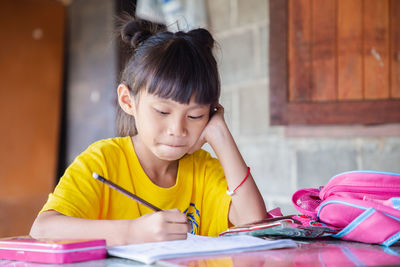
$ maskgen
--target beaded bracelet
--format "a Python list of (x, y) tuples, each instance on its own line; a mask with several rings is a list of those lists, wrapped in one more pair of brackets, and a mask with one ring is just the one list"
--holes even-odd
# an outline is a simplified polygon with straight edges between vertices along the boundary
[(231, 196), (235, 193), (235, 192), (247, 179), (250, 173), (250, 167), (248, 167), (248, 170), (246, 175), (242, 181), (234, 190), (230, 191), (229, 188), (228, 186), (227, 189), (226, 193)]

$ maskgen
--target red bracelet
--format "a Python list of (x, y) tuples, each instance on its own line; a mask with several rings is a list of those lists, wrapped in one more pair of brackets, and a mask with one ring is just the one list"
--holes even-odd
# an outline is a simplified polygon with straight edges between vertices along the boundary
[(238, 188), (246, 181), (250, 173), (250, 167), (248, 167), (248, 169), (247, 173), (245, 177), (242, 181), (233, 191), (229, 191), (229, 187), (227, 187), (227, 189), (226, 193), (231, 196), (232, 195), (233, 195)]

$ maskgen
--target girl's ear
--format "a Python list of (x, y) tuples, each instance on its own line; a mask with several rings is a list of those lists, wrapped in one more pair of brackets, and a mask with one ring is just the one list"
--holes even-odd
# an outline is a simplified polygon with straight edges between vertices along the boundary
[(124, 84), (120, 84), (118, 87), (117, 91), (118, 95), (118, 102), (123, 111), (130, 115), (135, 116), (136, 111), (135, 108), (135, 102), (133, 97), (131, 96), (129, 88)]

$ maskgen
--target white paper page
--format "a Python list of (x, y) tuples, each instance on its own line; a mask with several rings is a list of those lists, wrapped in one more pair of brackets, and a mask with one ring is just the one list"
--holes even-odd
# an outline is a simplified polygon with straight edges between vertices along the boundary
[(270, 249), (288, 247), (294, 247), (297, 245), (294, 241), (286, 239), (276, 240), (266, 240), (259, 238), (245, 235), (216, 237), (207, 237), (189, 234), (187, 240), (180, 240), (160, 242), (137, 244), (122, 246), (113, 246), (107, 248), (109, 254), (113, 256), (126, 258), (139, 261), (150, 264), (160, 259), (175, 258), (199, 255), (205, 255), (249, 251)]

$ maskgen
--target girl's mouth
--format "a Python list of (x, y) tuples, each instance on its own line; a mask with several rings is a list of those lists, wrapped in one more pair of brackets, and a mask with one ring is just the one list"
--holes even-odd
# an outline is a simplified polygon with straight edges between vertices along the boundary
[(185, 145), (175, 144), (164, 144), (167, 146), (177, 148), (181, 147), (185, 147)]

